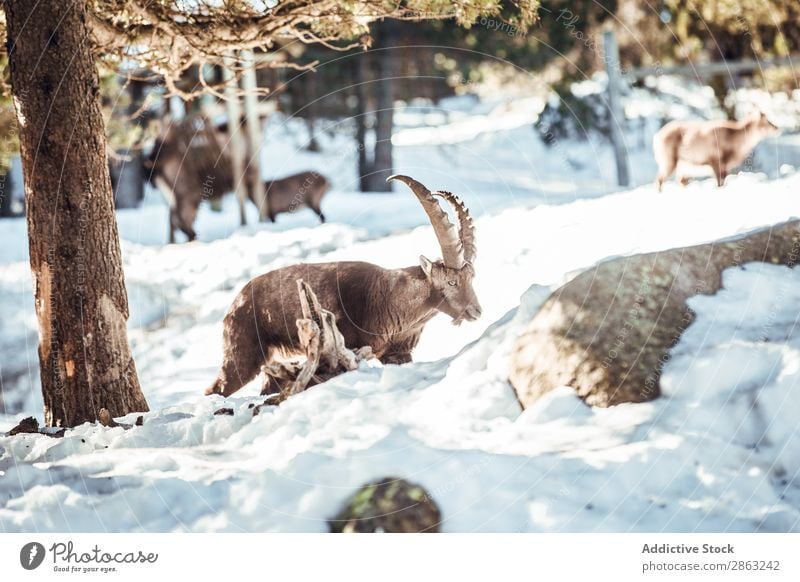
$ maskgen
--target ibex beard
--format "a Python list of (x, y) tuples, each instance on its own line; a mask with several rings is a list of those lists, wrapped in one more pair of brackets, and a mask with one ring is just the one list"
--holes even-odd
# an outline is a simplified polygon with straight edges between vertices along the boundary
[[(351, 348), (369, 346), (376, 357), (385, 364), (409, 363), (425, 324), (440, 312), (451, 317), (455, 325), (480, 318), (481, 308), (473, 287), (476, 247), (473, 221), (468, 209), (458, 197), (448, 192), (432, 192), (419, 182), (407, 176), (396, 175), (389, 178), (409, 185), (427, 213), (441, 248), (443, 258), (434, 262), (421, 255), (420, 265), (397, 269), (387, 269), (366, 262), (340, 262), (292, 265), (259, 276), (250, 281), (236, 297), (223, 322), (223, 361), (219, 374), (205, 393), (229, 396), (255, 378), (266, 363), (300, 353), (296, 321), (303, 317), (296, 281), (301, 278), (314, 290), (322, 306), (333, 313), (346, 345)], [(271, 378), (264, 377), (262, 393), (278, 392), (282, 386)], [(457, 217), (458, 227), (452, 223), (436, 197), (450, 203)]]

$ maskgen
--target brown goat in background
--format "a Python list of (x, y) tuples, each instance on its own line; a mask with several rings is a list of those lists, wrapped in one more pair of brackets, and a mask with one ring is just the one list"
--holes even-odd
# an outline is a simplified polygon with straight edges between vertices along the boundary
[[(763, 113), (756, 111), (741, 121), (674, 121), (667, 124), (654, 135), (653, 145), (654, 153), (659, 168), (656, 184), (658, 191), (662, 190), (663, 184), (675, 171), (680, 161), (695, 165), (710, 166), (714, 173), (718, 186), (722, 186), (728, 173), (743, 162), (754, 148), (763, 138), (779, 133), (779, 129), (767, 119)], [(679, 176), (679, 182), (684, 185), (689, 181), (685, 176)]]
[[(235, 188), (231, 161), (222, 148), (226, 134), (215, 126), (205, 116), (194, 116), (175, 123), (167, 120), (144, 164), (150, 180), (165, 197), (169, 205), (169, 243), (175, 243), (175, 230), (183, 232), (190, 242), (197, 237), (193, 227), (200, 204), (203, 200), (216, 200)], [(247, 180), (257, 179), (254, 169), (248, 168)]]
[[(144, 165), (149, 174), (150, 181), (162, 192), (169, 204), (169, 243), (175, 243), (175, 230), (183, 232), (190, 242), (196, 238), (194, 223), (201, 202), (217, 200), (227, 193), (237, 189), (230, 156), (223, 147), (227, 142), (226, 126), (215, 127), (205, 116), (194, 116), (177, 123), (166, 123)], [(274, 223), (277, 214), (307, 207), (314, 211), (324, 223), (324, 216), (321, 211), (321, 200), (330, 187), (330, 181), (316, 172), (303, 172), (280, 180), (266, 181), (267, 214)], [(255, 164), (248, 164), (245, 171), (245, 187), (251, 200), (258, 206), (254, 193), (255, 180), (259, 179)]]
[[(290, 213), (303, 208), (309, 208), (319, 216), (321, 222), (325, 223), (325, 217), (321, 210), (321, 201), (331, 186), (330, 182), (323, 176), (316, 172), (308, 171), (299, 173), (280, 179), (265, 181), (264, 186), (267, 202), (266, 214), (271, 221), (275, 223), (276, 216), (281, 213)], [(260, 208), (260, 204), (254, 196), (252, 187), (249, 191), (250, 199)]]

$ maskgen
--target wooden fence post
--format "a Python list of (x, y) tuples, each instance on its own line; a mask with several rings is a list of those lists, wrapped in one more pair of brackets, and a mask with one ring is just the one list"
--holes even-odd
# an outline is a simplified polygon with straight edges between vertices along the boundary
[(244, 93), (244, 105), (250, 155), (249, 164), (254, 164), (255, 172), (248, 172), (248, 175), (255, 174), (256, 178), (255, 182), (252, 186), (255, 200), (259, 201), (258, 205), (260, 218), (262, 221), (266, 219), (268, 206), (261, 169), (261, 151), (262, 141), (261, 124), (258, 113), (258, 100), (254, 58), (252, 50), (247, 49), (240, 51), (240, 57), (243, 69), (243, 77), (242, 82)]
[(241, 107), (238, 82), (232, 67), (236, 65), (235, 53), (231, 53), (230, 63), (223, 65), (223, 74), (225, 82), (226, 109), (228, 121), (229, 148), (232, 167), (232, 171), (240, 213), (240, 224), (243, 226), (247, 224), (245, 208), (247, 197), (247, 186), (245, 176), (245, 160), (246, 156), (244, 139), (240, 136), (241, 114)]
[(608, 102), (610, 135), (616, 159), (619, 186), (628, 186), (630, 182), (630, 175), (624, 135), (626, 120), (621, 101), (621, 89), (622, 81), (618, 48), (615, 34), (613, 30), (605, 30), (604, 35), (604, 57), (608, 81)]

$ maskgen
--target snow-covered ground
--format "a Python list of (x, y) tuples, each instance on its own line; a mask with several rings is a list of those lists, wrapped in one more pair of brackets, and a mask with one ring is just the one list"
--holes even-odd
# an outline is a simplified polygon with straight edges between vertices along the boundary
[[(278, 218), (278, 224), (237, 228), (235, 201), (227, 199), (220, 214), (203, 207), (197, 225), (201, 241), (166, 247), (166, 208), (152, 195), (141, 209), (118, 212), (131, 309), (130, 336), (143, 389), (153, 411), (132, 431), (85, 424), (59, 440), (37, 435), (0, 437), (0, 531), (323, 531), (344, 500), (367, 480), (400, 476), (424, 485), (443, 509), (444, 531), (800, 531), (800, 441), (792, 415), (800, 403), (800, 334), (795, 328), (800, 291), (800, 275), (788, 268), (753, 264), (726, 273), (720, 293), (691, 299), (698, 316), (674, 350), (662, 380), (665, 396), (654, 402), (603, 409), (587, 408), (569, 387), (559, 387), (522, 413), (507, 379), (509, 346), (553, 287), (603, 258), (709, 241), (797, 216), (798, 173), (773, 181), (749, 172), (731, 177), (723, 190), (701, 180), (683, 189), (672, 183), (659, 195), (648, 185), (616, 193), (610, 148), (597, 141), (543, 147), (524, 104), (452, 116), (431, 127), (430, 113), (407, 111), (397, 134), (397, 170), (461, 195), (477, 217), (478, 255), (475, 287), (485, 312), (481, 320), (454, 328), (443, 315), (428, 324), (411, 365), (367, 365), (252, 416), (248, 406), (261, 401), (255, 383), (229, 399), (201, 396), (221, 361), (221, 319), (237, 291), (254, 275), (297, 261), (364, 260), (390, 267), (416, 264), (418, 255), (439, 256), (434, 236), (417, 201), (399, 186), (394, 194), (357, 194), (352, 146), (333, 128), (321, 136), (323, 154), (308, 154), (292, 125), (278, 122), (268, 128), (264, 171), (272, 176), (314, 167), (332, 177), (335, 189), (322, 204), (330, 222), (320, 226), (310, 211)], [(0, 254), (0, 366), (20, 372), (2, 387), (5, 404), (14, 414), (0, 414), (0, 431), (8, 430), (24, 415), (41, 416), (35, 324), (23, 221), (4, 221)], [(643, 148), (634, 171), (638, 184), (651, 181), (653, 163)], [(235, 416), (213, 416), (224, 405), (235, 408)]]

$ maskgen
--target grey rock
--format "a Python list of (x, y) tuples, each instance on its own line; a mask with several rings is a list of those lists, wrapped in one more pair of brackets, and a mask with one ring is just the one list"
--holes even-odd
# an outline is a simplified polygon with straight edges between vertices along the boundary
[(740, 236), (700, 245), (607, 260), (582, 273), (558, 289), (547, 299), (512, 349), (509, 379), (525, 408), (546, 392), (563, 385), (572, 386), (588, 405), (604, 407), (629, 402), (649, 401), (660, 396), (659, 379), (664, 365), (669, 359), (669, 351), (696, 317), (685, 301), (697, 294), (713, 294), (720, 289), (722, 270), (752, 262), (766, 262), (794, 267), (800, 255), (800, 221), (794, 220)]

